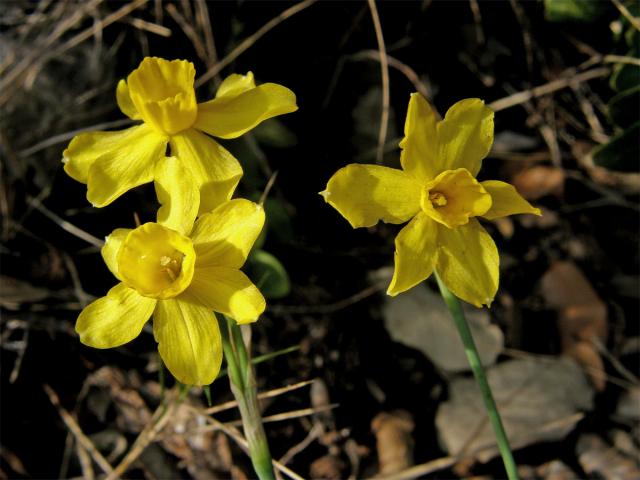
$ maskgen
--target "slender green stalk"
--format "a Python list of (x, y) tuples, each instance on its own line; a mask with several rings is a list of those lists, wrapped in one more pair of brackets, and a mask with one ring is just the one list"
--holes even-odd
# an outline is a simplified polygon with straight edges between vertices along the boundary
[(242, 338), (242, 333), (235, 321), (226, 318), (221, 323), (221, 329), (223, 341), (223, 348), (232, 392), (238, 404), (242, 419), (244, 432), (249, 446), (249, 453), (255, 472), (260, 480), (273, 480), (274, 476), (271, 456), (259, 408), (255, 380), (249, 354)]
[(498, 446), (509, 480), (518, 480), (518, 472), (507, 437), (489, 384), (487, 380), (483, 366), (471, 332), (459, 300), (446, 286), (436, 273), (435, 276), (442, 296), (454, 320), (464, 346), (465, 352), (477, 383), (480, 389), (487, 413), (495, 434)]

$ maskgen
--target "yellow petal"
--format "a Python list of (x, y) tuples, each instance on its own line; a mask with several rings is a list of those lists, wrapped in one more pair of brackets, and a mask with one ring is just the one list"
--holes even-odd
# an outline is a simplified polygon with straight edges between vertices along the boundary
[(402, 167), (407, 173), (422, 182), (426, 182), (432, 179), (442, 171), (439, 154), (437, 128), (438, 114), (423, 96), (414, 92), (411, 96), (407, 113), (404, 132), (405, 136), (399, 145), (402, 150), (400, 159)]
[(196, 269), (192, 283), (187, 291), (200, 302), (215, 311), (233, 318), (240, 324), (255, 322), (264, 311), (266, 306), (265, 299), (258, 289), (244, 273), (236, 269), (225, 267), (207, 267)]
[(199, 209), (200, 198), (199, 187), (193, 178), (190, 171), (175, 157), (166, 157), (156, 164), (155, 173), (155, 188), (158, 199), (161, 206), (157, 213), (157, 222), (167, 227), (186, 235), (190, 233)]
[(493, 143), (494, 121), (494, 112), (479, 99), (465, 99), (454, 104), (447, 112), (443, 121), (439, 122), (437, 126), (439, 145), (441, 171), (450, 169), (465, 168), (475, 177), (480, 169), (482, 160), (487, 156)]
[(75, 330), (80, 336), (80, 341), (87, 346), (103, 349), (116, 347), (131, 341), (139, 335), (144, 325), (151, 315), (156, 305), (156, 300), (141, 296), (133, 290), (120, 283), (111, 289), (106, 296), (98, 299), (90, 304), (81, 312), (76, 324)]
[(423, 281), (431, 275), (436, 261), (436, 243), (437, 225), (429, 216), (421, 212), (412, 219), (399, 233), (395, 240), (396, 249), (394, 254), (395, 262), (394, 274), (387, 291), (389, 295), (393, 296), (406, 291)]
[(420, 209), (421, 185), (417, 182), (404, 171), (376, 165), (350, 164), (336, 172), (328, 182), (326, 190), (321, 193), (327, 203), (336, 208), (341, 215), (345, 217), (354, 228), (374, 226), (380, 220), (389, 223), (403, 223), (416, 214)]
[(223, 80), (216, 93), (216, 98), (227, 97), (234, 97), (256, 87), (253, 74), (250, 70), (246, 75), (236, 74), (232, 74)]
[(438, 175), (435, 179), (427, 183), (422, 193), (421, 204), (423, 211), (436, 221), (450, 228), (454, 228), (468, 223), (470, 217), (482, 215), (491, 207), (492, 199), (481, 184), (464, 168), (453, 170), (447, 170)]
[(126, 78), (131, 100), (143, 120), (161, 132), (170, 135), (186, 129), (192, 126), (196, 118), (197, 112), (197, 106), (194, 87), (195, 69), (193, 63), (183, 60), (176, 60), (170, 61), (155, 57), (145, 57), (138, 68)]
[(200, 268), (205, 267), (219, 266), (239, 269), (244, 263), (255, 241), (263, 228), (265, 217), (264, 209), (260, 205), (244, 199), (234, 199), (223, 204), (211, 212), (203, 215), (197, 220), (191, 236), (196, 253), (196, 267)]
[(115, 277), (121, 280), (118, 271), (117, 256), (123, 241), (132, 230), (132, 229), (121, 228), (115, 230), (105, 239), (105, 243), (101, 250), (102, 257), (110, 271), (112, 272)]
[(287, 88), (277, 84), (267, 83), (234, 96), (229, 94), (198, 105), (198, 115), (194, 127), (216, 137), (228, 139), (237, 137), (252, 129), (264, 120), (280, 115), (296, 111), (297, 107), (295, 94)]
[(131, 99), (128, 86), (125, 79), (121, 79), (117, 86), (116, 93), (116, 97), (118, 106), (123, 113), (130, 118), (134, 120), (142, 119)]
[(220, 370), (222, 359), (221, 337), (216, 317), (209, 309), (187, 295), (183, 294), (178, 299), (160, 300), (154, 314), (153, 326), (154, 334), (162, 360), (175, 378), (185, 385), (207, 385), (213, 382)]
[(490, 220), (502, 217), (517, 214), (533, 214), (538, 216), (542, 215), (540, 209), (534, 207), (519, 194), (513, 185), (504, 182), (493, 180), (480, 182), (487, 192), (491, 195), (493, 202), (491, 208), (482, 216)]
[(437, 256), (436, 271), (446, 285), (457, 297), (478, 307), (485, 305), (489, 306), (493, 300), (497, 291), (499, 280), (499, 257), (497, 249), (493, 240), (477, 220), (472, 218), (468, 224), (452, 229), (445, 227), (438, 227), (438, 243), (439, 247)]
[(73, 139), (63, 154), (66, 172), (73, 178), (88, 185), (87, 199), (96, 207), (104, 207), (131, 188), (152, 181), (155, 162), (164, 156), (167, 140), (145, 124), (114, 132), (92, 132), (80, 134)]
[(239, 162), (224, 148), (217, 142), (192, 128), (179, 134), (172, 136), (170, 142), (172, 154), (180, 159), (190, 171), (200, 191), (200, 200), (199, 213), (210, 212), (219, 205), (230, 199), (243, 173)]

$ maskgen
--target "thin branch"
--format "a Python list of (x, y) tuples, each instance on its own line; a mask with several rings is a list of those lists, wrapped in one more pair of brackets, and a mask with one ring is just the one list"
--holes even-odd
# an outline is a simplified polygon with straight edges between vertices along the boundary
[(382, 107), (376, 159), (378, 164), (381, 164), (384, 156), (384, 146), (387, 134), (388, 127), (390, 98), (389, 75), (389, 68), (387, 55), (380, 19), (375, 2), (375, 0), (368, 0), (368, 4), (371, 12), (378, 45), (382, 79)]
[(640, 31), (640, 20), (633, 15), (620, 0), (611, 0), (612, 2), (620, 12), (633, 26), (636, 30)]
[(611, 73), (611, 69), (607, 67), (600, 67), (574, 75), (561, 78), (540, 86), (527, 90), (516, 93), (490, 103), (488, 106), (496, 112), (522, 104), (534, 98), (546, 95), (570, 86), (574, 86), (593, 79), (604, 77)]
[(92, 245), (93, 245), (101, 249), (105, 242), (88, 233), (65, 220), (44, 206), (38, 199), (28, 196), (27, 197), (27, 201), (31, 204), (40, 212), (55, 223), (59, 225), (62, 229)]
[[(248, 452), (248, 444), (246, 440), (236, 428), (228, 426), (211, 417), (205, 417), (208, 422), (217, 427), (217, 429), (222, 431), (235, 441), (247, 454)], [(305, 479), (281, 463), (275, 460), (272, 460), (273, 466), (279, 471), (294, 480), (303, 480)]]
[(195, 81), (195, 88), (199, 87), (219, 73), (224, 68), (255, 43), (259, 39), (273, 28), (285, 20), (307, 8), (318, 0), (306, 0), (292, 6), (268, 22), (253, 34), (240, 43), (236, 48), (225, 57), (209, 69), (199, 78)]
[(61, 405), (57, 393), (48, 385), (44, 383), (43, 387), (52, 404), (56, 409), (67, 427), (73, 434), (77, 442), (86, 450), (103, 472), (110, 474), (114, 471), (112, 466), (109, 463), (96, 448), (89, 438), (84, 434), (74, 418)]
[[(316, 380), (307, 380), (296, 384), (264, 392), (258, 394), (258, 399), (261, 400), (274, 397), (306, 386), (314, 382)], [(237, 407), (237, 401), (233, 400), (209, 408), (203, 411), (204, 413), (209, 415)]]
[[(397, 59), (387, 54), (386, 58), (387, 58), (389, 66), (399, 71), (412, 83), (413, 87), (427, 99), (429, 99), (429, 93), (427, 88), (418, 75), (411, 67)], [(374, 50), (365, 50), (354, 55), (353, 59), (357, 60), (363, 58), (378, 61), (380, 61), (379, 52)]]

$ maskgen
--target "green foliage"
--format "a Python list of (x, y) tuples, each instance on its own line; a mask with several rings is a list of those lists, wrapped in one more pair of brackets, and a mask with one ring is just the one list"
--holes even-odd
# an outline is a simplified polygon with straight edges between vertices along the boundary
[(253, 133), (259, 143), (268, 146), (278, 148), (287, 148), (295, 146), (297, 143), (297, 136), (280, 121), (276, 119), (271, 119), (266, 121), (257, 126), (253, 131)]
[(595, 21), (603, 15), (609, 6), (608, 2), (604, 2), (591, 0), (544, 0), (545, 16), (548, 21), (555, 22), (583, 22), (587, 23)]
[[(612, 138), (609, 142), (593, 150), (593, 159), (596, 164), (612, 170), (631, 172), (639, 170), (640, 164), (639, 150), (640, 140), (640, 121), (638, 121), (630, 127)], [(635, 107), (637, 112), (637, 104)]]
[[(613, 96), (607, 104), (610, 121), (622, 130), (611, 138), (609, 142), (594, 149), (592, 153), (595, 164), (613, 170), (629, 172), (640, 171), (640, 122), (638, 118), (640, 103), (640, 66), (628, 63), (620, 63), (615, 66), (609, 82), (611, 88), (618, 93)], [(640, 55), (640, 37), (636, 29), (622, 14), (617, 22), (623, 27), (616, 30), (614, 37), (622, 49), (627, 50), (626, 56), (638, 59)], [(626, 5), (632, 15), (637, 16), (640, 12), (640, 4), (628, 1)]]
[(621, 127), (626, 128), (633, 124), (638, 118), (638, 111), (640, 107), (640, 81), (637, 81), (635, 87), (630, 88), (620, 92), (611, 99), (608, 104), (608, 112), (611, 120), (617, 125)]
[(252, 252), (248, 259), (246, 266), (247, 274), (260, 289), (264, 296), (269, 299), (277, 299), (282, 298), (288, 295), (291, 289), (289, 277), (284, 267), (276, 257), (266, 251), (257, 249)]

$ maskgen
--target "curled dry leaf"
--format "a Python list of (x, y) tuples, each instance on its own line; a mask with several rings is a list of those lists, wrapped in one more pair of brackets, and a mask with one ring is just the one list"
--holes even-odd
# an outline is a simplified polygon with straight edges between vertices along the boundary
[(14, 278), (2, 275), (0, 278), (0, 305), (11, 310), (17, 310), (22, 303), (33, 303), (43, 300), (49, 296), (49, 292), (41, 288), (35, 287), (28, 283)]
[(548, 306), (558, 312), (558, 326), (561, 338), (562, 348), (564, 353), (573, 357), (587, 370), (596, 389), (601, 392), (605, 387), (606, 380), (603, 361), (597, 349), (595, 339), (606, 343), (607, 335), (607, 308), (581, 270), (573, 262), (559, 261), (552, 264), (541, 280), (541, 293)]
[(603, 441), (599, 436), (592, 434), (584, 434), (579, 438), (576, 448), (578, 456), (578, 460), (584, 471), (592, 478), (630, 480), (640, 478), (640, 470), (637, 463)]
[[(512, 447), (519, 448), (542, 441), (555, 441), (564, 438), (582, 417), (581, 412), (593, 408), (593, 391), (580, 368), (571, 358), (541, 359), (534, 358), (513, 360), (501, 363), (488, 369), (487, 375)], [(443, 447), (452, 455), (472, 455), (484, 462), (498, 455), (493, 432), (488, 420), (480, 392), (474, 379), (466, 377), (455, 377), (449, 386), (449, 399), (439, 407), (436, 417), (436, 424)]]
[(536, 200), (545, 196), (550, 195), (560, 197), (564, 191), (565, 174), (562, 168), (539, 165), (524, 170), (516, 174), (512, 179), (512, 183), (523, 197), (529, 200)]
[(412, 433), (414, 427), (414, 423), (410, 413), (403, 410), (398, 410), (390, 413), (384, 412), (380, 413), (372, 420), (371, 425), (372, 430), (376, 436), (379, 465), (379, 474), (390, 474), (398, 472), (410, 467), (413, 465), (413, 450), (414, 444)]
[(540, 466), (535, 469), (537, 476), (545, 480), (574, 480), (578, 477), (569, 467), (559, 460), (554, 460)]
[(328, 454), (315, 460), (310, 467), (310, 478), (332, 480), (340, 480), (343, 476), (342, 471), (346, 468), (346, 464), (340, 458), (330, 454)]

